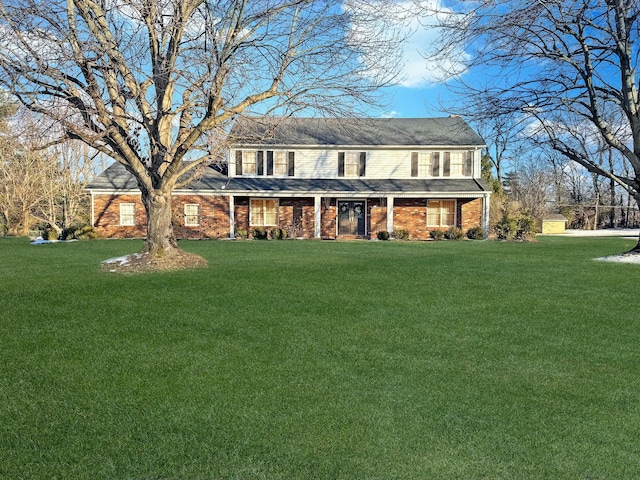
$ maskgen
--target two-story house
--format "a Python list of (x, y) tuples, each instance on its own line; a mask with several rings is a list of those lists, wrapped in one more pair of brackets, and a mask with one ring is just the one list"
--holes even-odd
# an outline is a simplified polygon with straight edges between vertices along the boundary
[[(173, 203), (176, 235), (184, 238), (233, 237), (236, 231), (260, 226), (285, 228), (307, 238), (374, 238), (378, 231), (407, 230), (413, 239), (429, 239), (429, 231), (457, 226), (465, 230), (477, 226), (488, 228), (490, 190), (480, 178), (482, 139), (460, 117), (392, 119), (241, 118), (230, 132), (229, 162), (226, 174), (211, 167), (187, 188), (175, 191)], [(144, 211), (134, 179), (118, 164), (113, 164), (91, 183), (93, 225), (105, 236), (142, 236), (146, 233)]]

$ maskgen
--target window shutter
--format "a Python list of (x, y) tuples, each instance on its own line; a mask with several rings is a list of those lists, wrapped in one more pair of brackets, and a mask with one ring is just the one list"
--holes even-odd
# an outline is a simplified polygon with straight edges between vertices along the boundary
[(243, 174), (242, 169), (242, 151), (240, 150), (236, 150), (236, 175), (241, 175)]
[(450, 176), (450, 152), (444, 152), (443, 171), (443, 176)]
[(466, 176), (472, 176), (472, 152), (470, 151), (466, 151), (465, 154), (464, 170), (463, 174)]
[(359, 167), (359, 176), (362, 177), (366, 176), (366, 152), (360, 152)]
[(432, 176), (436, 177), (439, 176), (440, 164), (440, 159), (439, 152), (434, 152), (432, 158)]
[(274, 171), (274, 152), (272, 151), (267, 151), (267, 175), (273, 175)]
[(418, 175), (418, 153), (416, 152), (412, 152), (411, 155), (411, 177), (417, 177)]
[(264, 152), (262, 151), (258, 151), (257, 154), (257, 160), (256, 158), (257, 164), (257, 174), (260, 175), (264, 175)]
[(295, 152), (288, 152), (288, 176), (294, 176), (295, 174)]
[(338, 155), (338, 176), (340, 177), (344, 177), (345, 175), (345, 156), (344, 152), (339, 152)]

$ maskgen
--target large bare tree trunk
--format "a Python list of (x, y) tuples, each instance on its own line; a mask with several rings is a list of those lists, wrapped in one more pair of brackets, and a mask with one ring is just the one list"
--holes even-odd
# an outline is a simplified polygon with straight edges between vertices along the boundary
[(172, 220), (171, 193), (160, 190), (142, 191), (142, 201), (145, 207), (148, 221), (147, 230), (147, 235), (143, 251), (159, 257), (175, 253), (178, 249), (177, 243), (174, 234)]

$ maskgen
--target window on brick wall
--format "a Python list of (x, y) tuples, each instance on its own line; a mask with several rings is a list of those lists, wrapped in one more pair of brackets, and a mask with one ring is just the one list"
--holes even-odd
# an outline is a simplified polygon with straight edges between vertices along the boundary
[(135, 203), (120, 203), (120, 226), (136, 226), (135, 215)]
[(278, 200), (268, 199), (251, 199), (250, 208), (250, 226), (278, 226)]
[(200, 223), (200, 204), (184, 204), (184, 222), (185, 226), (198, 226)]
[(429, 200), (427, 204), (427, 227), (448, 227), (455, 225), (456, 200)]

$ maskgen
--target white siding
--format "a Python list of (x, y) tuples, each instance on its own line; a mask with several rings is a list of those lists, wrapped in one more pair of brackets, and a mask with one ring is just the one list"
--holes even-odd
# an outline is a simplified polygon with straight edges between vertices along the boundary
[[(348, 148), (289, 148), (283, 147), (282, 150), (295, 151), (295, 178), (310, 179), (325, 179), (338, 178), (338, 152), (351, 151), (366, 152), (367, 156), (366, 167), (366, 179), (411, 179), (411, 153), (422, 151), (441, 151), (440, 160), (442, 170), (443, 157), (442, 152), (460, 150), (473, 150), (473, 178), (480, 178), (481, 166), (481, 148), (475, 148), (412, 148), (402, 149), (398, 148), (374, 149), (368, 149), (364, 147)], [(235, 176), (235, 150), (231, 150), (229, 172), (229, 176)], [(279, 150), (276, 148), (264, 148), (264, 150)], [(256, 150), (255, 146), (246, 150)]]

